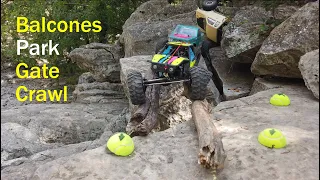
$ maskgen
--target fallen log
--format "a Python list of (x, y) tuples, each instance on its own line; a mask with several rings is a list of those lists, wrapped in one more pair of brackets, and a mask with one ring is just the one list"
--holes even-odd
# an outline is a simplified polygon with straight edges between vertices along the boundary
[(218, 170), (222, 170), (224, 166), (224, 163), (226, 156), (221, 138), (218, 131), (215, 126), (213, 122), (212, 117), (210, 113), (209, 103), (205, 100), (201, 101), (193, 101), (191, 109), (192, 117), (195, 123), (198, 134), (199, 144), (199, 148), (200, 148), (198, 156), (198, 163), (202, 165), (207, 168), (217, 169)]

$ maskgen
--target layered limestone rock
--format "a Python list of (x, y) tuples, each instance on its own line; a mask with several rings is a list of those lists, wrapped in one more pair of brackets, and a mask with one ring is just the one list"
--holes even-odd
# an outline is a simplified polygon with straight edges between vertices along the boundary
[(222, 47), (226, 53), (227, 57), (231, 60), (235, 62), (248, 63), (252, 63), (259, 49), (264, 41), (268, 36), (270, 32), (275, 26), (283, 21), (295, 12), (298, 8), (294, 6), (280, 6), (275, 9), (274, 17), (272, 11), (267, 11), (264, 7), (254, 6), (245, 6), (239, 10), (228, 24), (223, 31), (223, 36), (221, 44)]
[(257, 75), (267, 75), (281, 77), (298, 78), (302, 78), (298, 65), (301, 56), (310, 51), (319, 49), (319, 1), (306, 4), (281, 24), (272, 30), (268, 38), (263, 43), (255, 58), (251, 68), (252, 72)]

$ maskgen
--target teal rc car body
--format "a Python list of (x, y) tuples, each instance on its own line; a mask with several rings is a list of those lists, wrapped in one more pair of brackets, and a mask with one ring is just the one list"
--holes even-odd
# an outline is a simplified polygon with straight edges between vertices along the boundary
[(178, 41), (187, 43), (192, 44), (197, 47), (198, 45), (199, 47), (204, 38), (204, 34), (201, 30), (201, 29), (195, 26), (181, 25), (177, 25), (175, 29), (169, 34), (169, 42), (172, 41)]

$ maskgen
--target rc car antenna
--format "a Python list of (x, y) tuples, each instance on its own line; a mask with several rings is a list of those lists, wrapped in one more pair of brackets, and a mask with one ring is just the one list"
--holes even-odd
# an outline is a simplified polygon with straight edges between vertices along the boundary
[[(182, 44), (182, 42), (170, 56), (168, 59), (170, 60), (173, 56), (178, 50), (181, 46)], [(168, 62), (167, 60), (166, 65)]]

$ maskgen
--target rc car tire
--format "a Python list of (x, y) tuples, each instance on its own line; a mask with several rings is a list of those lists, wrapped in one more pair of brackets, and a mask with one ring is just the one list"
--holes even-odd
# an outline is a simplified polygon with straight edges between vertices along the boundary
[(141, 73), (136, 71), (132, 71), (128, 73), (127, 77), (127, 81), (129, 92), (130, 98), (133, 105), (139, 105), (144, 104), (146, 100), (145, 93), (145, 89), (143, 83), (143, 78)]
[(208, 71), (198, 66), (196, 66), (190, 69), (190, 80), (189, 91), (190, 99), (193, 100), (203, 100), (206, 98), (207, 90), (207, 86), (211, 78), (212, 74)]
[(217, 8), (218, 4), (219, 4), (219, 0), (204, 0), (202, 4), (202, 6), (203, 10), (207, 11), (211, 11)]

